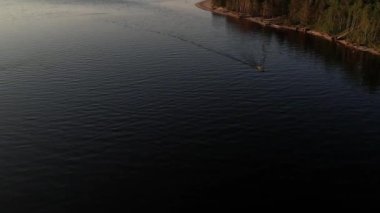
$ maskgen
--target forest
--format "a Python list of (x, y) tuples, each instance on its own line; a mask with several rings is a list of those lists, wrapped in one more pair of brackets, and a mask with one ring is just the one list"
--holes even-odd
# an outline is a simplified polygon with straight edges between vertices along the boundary
[(281, 18), (281, 24), (294, 25), (305, 27), (332, 35), (359, 45), (367, 46), (375, 49), (380, 50), (380, 4), (379, 0), (212, 0), (215, 7), (223, 7), (229, 10), (238, 12), (256, 17), (273, 18)]

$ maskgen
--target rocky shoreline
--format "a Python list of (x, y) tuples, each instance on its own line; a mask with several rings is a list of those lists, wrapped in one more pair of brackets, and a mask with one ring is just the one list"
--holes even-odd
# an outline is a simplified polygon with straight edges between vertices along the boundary
[(274, 29), (283, 30), (288, 30), (300, 32), (318, 37), (333, 42), (351, 49), (357, 51), (366, 52), (375, 55), (380, 56), (380, 52), (375, 49), (364, 46), (357, 45), (345, 40), (341, 37), (333, 36), (328, 34), (303, 27), (295, 26), (282, 25), (273, 23), (273, 19), (265, 19), (261, 17), (253, 17), (236, 12), (227, 10), (221, 7), (213, 7), (211, 0), (205, 0), (200, 2), (195, 5), (201, 9), (212, 12), (216, 14), (232, 17), (234, 18), (247, 20), (253, 22), (262, 26)]

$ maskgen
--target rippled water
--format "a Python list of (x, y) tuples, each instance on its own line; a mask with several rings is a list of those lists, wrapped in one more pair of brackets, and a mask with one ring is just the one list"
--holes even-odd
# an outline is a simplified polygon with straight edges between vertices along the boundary
[[(379, 195), (380, 159), (380, 93), (380, 58), (353, 52), (321, 40), (290, 32), (278, 32), (258, 27), (250, 23), (210, 14), (194, 7), (195, 0), (0, 0), (0, 206), (1, 212), (74, 212), (94, 210), (109, 210), (119, 207), (126, 209), (145, 208), (173, 210), (184, 210), (199, 206), (222, 208), (275, 203), (279, 200), (331, 200), (340, 201), (363, 198), (375, 198)], [(263, 67), (264, 72), (258, 72), (257, 66)]]

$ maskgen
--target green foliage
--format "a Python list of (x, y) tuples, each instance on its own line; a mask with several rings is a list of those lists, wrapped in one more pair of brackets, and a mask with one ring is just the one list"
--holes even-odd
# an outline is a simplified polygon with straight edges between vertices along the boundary
[(379, 0), (213, 0), (214, 6), (221, 6), (227, 9), (256, 16), (260, 16), (268, 18), (280, 16), (284, 16), (288, 23), (295, 25), (307, 26), (321, 31), (347, 39), (355, 43), (377, 48), (380, 49), (380, 4)]

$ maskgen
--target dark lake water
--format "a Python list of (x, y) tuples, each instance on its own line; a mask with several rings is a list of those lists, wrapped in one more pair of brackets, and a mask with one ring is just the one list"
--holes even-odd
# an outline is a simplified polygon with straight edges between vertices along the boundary
[(380, 194), (380, 59), (351, 51), (321, 40), (291, 32), (278, 32), (261, 28), (250, 23), (214, 15), (194, 7), (195, 0), (0, 0), (0, 212), (88, 212), (96, 210), (108, 211), (121, 207), (125, 210), (146, 209), (162, 209), (179, 212), (199, 207), (209, 207), (215, 209), (235, 208), (284, 202), (289, 204), (302, 202), (341, 201), (378, 198)]

